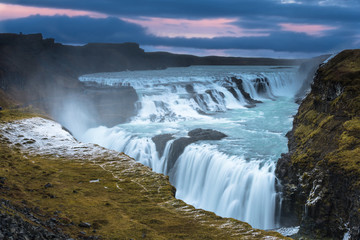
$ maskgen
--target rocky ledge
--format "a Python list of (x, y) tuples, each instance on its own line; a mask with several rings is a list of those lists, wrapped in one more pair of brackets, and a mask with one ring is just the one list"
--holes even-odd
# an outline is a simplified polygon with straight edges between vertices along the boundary
[(311, 239), (343, 239), (344, 235), (348, 239), (360, 239), (360, 105), (360, 50), (347, 50), (340, 53), (319, 68), (315, 76), (311, 91), (301, 104), (299, 110), (294, 119), (293, 128), (287, 135), (289, 139), (289, 153), (282, 155), (277, 164), (276, 173), (283, 186), (283, 200), (282, 210), (283, 222), (294, 223), (300, 222), (300, 228), (299, 235), (307, 236)]

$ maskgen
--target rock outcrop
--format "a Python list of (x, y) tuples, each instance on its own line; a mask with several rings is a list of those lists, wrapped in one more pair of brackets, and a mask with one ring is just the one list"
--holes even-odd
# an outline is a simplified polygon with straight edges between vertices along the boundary
[[(204, 129), (198, 128), (192, 130), (188, 132), (188, 137), (182, 137), (178, 138), (174, 141), (170, 147), (168, 155), (166, 174), (171, 174), (171, 171), (179, 157), (183, 152), (186, 147), (187, 146), (198, 141), (205, 140), (220, 140), (228, 136), (227, 135), (218, 131), (210, 129)], [(171, 134), (161, 134), (151, 138), (155, 144), (160, 157), (163, 155), (165, 147), (168, 141), (175, 139), (175, 137)]]
[(187, 146), (198, 141), (205, 140), (220, 140), (223, 138), (228, 137), (225, 134), (215, 130), (209, 129), (204, 129), (198, 128), (188, 132), (188, 137), (182, 137), (175, 140), (172, 145), (170, 149), (169, 154), (167, 166), (167, 173), (170, 173), (171, 170), (175, 164), (180, 155), (182, 154), (186, 146)]
[(156, 149), (159, 155), (159, 157), (160, 159), (163, 155), (167, 142), (175, 138), (174, 137), (172, 134), (160, 134), (162, 135), (157, 135), (153, 137), (152, 136), (152, 141), (155, 143)]
[[(243, 86), (243, 80), (241, 79), (235, 78), (237, 77), (232, 77), (231, 80), (236, 86), (238, 88), (242, 95), (245, 99), (247, 103), (246, 107), (252, 108), (250, 107), (255, 107), (257, 103), (261, 103), (261, 101), (253, 99), (248, 92), (246, 92)], [(239, 97), (235, 91), (230, 91), (234, 96), (235, 98), (239, 99)]]
[(302, 79), (302, 85), (298, 91), (295, 96), (295, 100), (297, 103), (301, 103), (301, 102), (310, 91), (314, 76), (320, 64), (330, 57), (332, 55), (324, 55), (312, 58), (307, 61), (303, 62), (300, 66), (297, 75), (298, 79)]
[(331, 238), (336, 239), (342, 239), (345, 233), (349, 233), (352, 239), (360, 239), (360, 100), (360, 50), (347, 50), (340, 53), (318, 69), (310, 93), (303, 101), (294, 119), (292, 132), (287, 133), (289, 153), (282, 155), (277, 164), (276, 173), (283, 186), (283, 195), (284, 201), (282, 207), (283, 219), (288, 222), (294, 212), (300, 224), (300, 235), (309, 236), (313, 239)]

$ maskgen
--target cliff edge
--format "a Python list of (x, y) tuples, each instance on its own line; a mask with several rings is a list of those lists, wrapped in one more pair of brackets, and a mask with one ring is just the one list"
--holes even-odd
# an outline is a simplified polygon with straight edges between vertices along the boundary
[(300, 221), (300, 235), (308, 236), (312, 239), (343, 239), (344, 235), (353, 239), (360, 239), (360, 105), (360, 50), (344, 50), (319, 68), (315, 76), (311, 91), (301, 104), (299, 110), (294, 119), (292, 132), (287, 133), (289, 153), (282, 155), (277, 164), (276, 173), (283, 186), (283, 200), (282, 213), (284, 221), (291, 222), (291, 214), (296, 213), (295, 221)]

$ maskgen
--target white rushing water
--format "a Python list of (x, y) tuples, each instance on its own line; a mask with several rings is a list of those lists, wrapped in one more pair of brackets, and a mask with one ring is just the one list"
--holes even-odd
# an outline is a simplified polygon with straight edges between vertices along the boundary
[[(236, 218), (250, 223), (254, 228), (273, 229), (279, 227), (277, 221), (279, 198), (275, 190), (276, 178), (274, 173), (276, 162), (282, 152), (287, 152), (287, 140), (284, 135), (291, 129), (292, 117), (296, 112), (298, 106), (293, 102), (293, 97), (301, 85), (296, 78), (297, 68), (281, 68), (257, 66), (216, 66), (198, 66), (186, 68), (172, 68), (164, 70), (111, 73), (102, 73), (83, 76), (80, 80), (86, 82), (94, 82), (115, 86), (133, 86), (139, 96), (138, 113), (130, 122), (110, 128), (101, 126), (87, 130), (85, 134), (77, 137), (82, 141), (95, 143), (127, 154), (158, 172), (168, 174), (171, 182), (177, 189), (176, 197), (196, 207), (212, 211), (221, 216)], [(218, 141), (198, 141), (187, 146), (172, 167), (168, 164), (169, 153), (176, 138), (187, 136), (188, 132), (197, 128), (218, 130), (228, 136)], [(161, 134), (172, 134), (174, 139), (168, 141), (161, 157), (151, 137)], [(245, 107), (251, 105), (243, 95), (239, 85), (254, 99), (263, 101), (250, 108)], [(236, 82), (232, 77), (243, 80)]]

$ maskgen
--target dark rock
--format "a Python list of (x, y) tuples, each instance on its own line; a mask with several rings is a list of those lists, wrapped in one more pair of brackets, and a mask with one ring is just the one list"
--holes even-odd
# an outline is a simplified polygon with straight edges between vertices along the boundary
[(225, 137), (227, 137), (227, 135), (215, 130), (198, 128), (191, 131), (188, 134), (189, 137), (183, 137), (176, 139), (173, 143), (169, 152), (169, 154), (166, 173), (169, 174), (171, 170), (175, 164), (178, 158), (183, 152), (186, 146), (201, 140), (220, 140)]
[(266, 93), (267, 91), (267, 87), (271, 86), (270, 85), (267, 78), (256, 78), (254, 82), (255, 82), (255, 88), (257, 92), (257, 93), (262, 94)]
[(6, 177), (0, 177), (0, 184), (5, 184)]
[(56, 198), (56, 195), (51, 194), (47, 195), (52, 199)]
[(35, 226), (32, 220), (34, 218), (33, 214), (29, 208), (24, 208), (17, 206), (12, 205), (10, 202), (2, 199), (0, 202), (0, 209), (6, 209), (13, 214), (19, 213), (23, 216), (21, 217), (18, 215), (12, 215), (5, 213), (0, 213), (0, 239), (13, 239), (15, 240), (20, 239), (24, 240), (37, 239), (68, 239), (69, 237), (60, 231), (56, 224), (48, 224), (52, 220), (46, 221), (37, 221)]
[(91, 226), (91, 224), (86, 222), (81, 222), (77, 225), (80, 227), (86, 228), (90, 228)]
[(235, 87), (229, 86), (226, 87), (226, 88), (234, 97), (235, 98), (238, 100), (240, 100), (240, 99), (237, 93), (234, 88)]
[(205, 93), (207, 93), (215, 103), (219, 104), (218, 100), (216, 99), (213, 93), (214, 92), (210, 90), (206, 90)]
[(194, 88), (191, 84), (187, 84), (185, 87), (186, 91), (191, 94), (194, 94), (195, 92)]
[(152, 137), (152, 140), (155, 144), (157, 152), (158, 152), (159, 158), (161, 158), (165, 149), (167, 142), (175, 138), (173, 136), (172, 134), (162, 134), (160, 135), (159, 135)]
[(210, 129), (204, 129), (198, 128), (193, 130), (192, 130), (187, 134), (192, 138), (198, 140), (220, 140), (225, 137), (227, 137), (228, 136), (218, 131)]
[(360, 61), (360, 50), (345, 50), (318, 69), (310, 92), (301, 103), (298, 112), (294, 118), (292, 131), (287, 134), (289, 153), (282, 155), (277, 164), (275, 173), (281, 183), (282, 199), (282, 222), (289, 222), (291, 217), (295, 214), (296, 220), (300, 226), (299, 235), (309, 239), (342, 239), (345, 233), (350, 231), (351, 239), (360, 239), (360, 198), (360, 184), (359, 155), (355, 150), (360, 148), (360, 134), (359, 121), (353, 116), (360, 116), (360, 81), (358, 68)]
[(48, 183), (43, 186), (46, 188), (52, 188), (54, 186), (50, 183)]
[(310, 91), (311, 85), (315, 76), (315, 74), (320, 64), (328, 58), (331, 56), (329, 55), (323, 55), (318, 57), (312, 58), (306, 61), (300, 65), (296, 78), (297, 78), (297, 80), (302, 82), (302, 86), (301, 87), (298, 91), (295, 96), (295, 102), (299, 104), (301, 103), (301, 102)]
[(254, 80), (253, 79), (255, 89), (260, 96), (267, 98), (274, 100), (274, 96), (270, 87), (270, 84), (267, 78), (265, 77), (259, 77)]
[(243, 82), (242, 79), (239, 79), (235, 77), (233, 77), (232, 76), (231, 81), (235, 83), (237, 87), (240, 91), (243, 96), (247, 102), (249, 104), (246, 106), (251, 107), (255, 107), (257, 103), (262, 103), (261, 101), (251, 98), (250, 94), (245, 91), (243, 86)]

